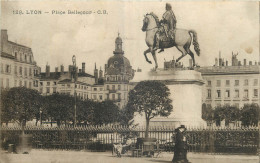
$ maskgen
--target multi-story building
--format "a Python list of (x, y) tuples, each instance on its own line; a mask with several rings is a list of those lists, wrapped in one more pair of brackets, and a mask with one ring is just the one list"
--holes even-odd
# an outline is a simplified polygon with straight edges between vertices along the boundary
[(37, 80), (35, 76), (39, 75), (40, 69), (34, 60), (33, 54), (31, 48), (25, 46), (8, 40), (8, 37), (7, 30), (1, 30), (1, 57), (0, 61), (1, 67), (0, 73), (1, 72), (0, 82), (1, 84), (1, 88), (8, 88), (22, 86), (33, 89), (37, 89)]
[[(121, 109), (126, 105), (128, 98), (128, 92), (132, 89), (134, 85), (130, 83), (134, 76), (134, 71), (131, 66), (129, 60), (125, 57), (124, 52), (122, 47), (123, 43), (119, 34), (115, 41), (115, 49), (113, 53), (114, 55), (110, 57), (105, 65), (104, 76), (102, 69), (98, 70), (95, 64), (94, 76), (85, 72), (85, 62), (82, 63), (82, 69), (76, 68), (76, 82), (74, 82), (72, 75), (73, 68), (72, 64), (68, 67), (68, 71), (64, 71), (64, 66), (60, 65), (60, 71), (58, 71), (58, 67), (55, 68), (55, 72), (50, 72), (50, 66), (47, 64), (45, 73), (40, 73), (40, 69), (34, 60), (31, 48), (18, 44), (8, 40), (7, 30), (1, 30), (1, 71), (0, 82), (2, 88), (7, 88), (19, 86), (24, 86), (28, 88), (36, 89), (43, 95), (50, 95), (57, 92), (71, 95), (75, 94), (82, 99), (91, 99), (96, 101), (113, 100)], [(203, 87), (203, 97), (202, 102), (213, 107), (213, 108), (220, 105), (234, 105), (240, 108), (245, 104), (250, 103), (255, 103), (260, 104), (260, 66), (259, 62), (252, 63), (251, 60), (248, 64), (245, 59), (243, 66), (234, 53), (232, 56), (232, 62), (230, 67), (227, 61), (224, 62), (224, 58), (215, 59), (215, 66), (197, 68), (196, 70), (201, 72), (205, 83)]]
[(123, 43), (121, 38), (118, 33), (118, 36), (115, 41), (115, 49), (113, 53), (114, 55), (108, 59), (108, 61), (106, 65), (105, 66), (105, 73), (104, 90), (106, 91), (106, 95), (105, 99), (114, 100), (119, 107), (119, 108), (123, 108), (126, 104), (128, 99), (128, 92), (130, 91), (130, 87), (129, 82), (134, 76), (134, 70), (133, 70), (129, 60), (124, 56), (124, 52), (122, 48), (122, 43)]
[(236, 106), (240, 109), (245, 104), (255, 103), (260, 104), (259, 91), (260, 93), (260, 67), (259, 63), (255, 62), (254, 64), (250, 61), (248, 65), (245, 59), (243, 66), (240, 61), (237, 60), (236, 55), (232, 54), (232, 63), (229, 67), (227, 60), (225, 63), (223, 58), (215, 59), (215, 65), (210, 67), (203, 67), (199, 69), (205, 82), (203, 90), (203, 103), (210, 105), (214, 108), (214, 107), (222, 105), (232, 105)]
[[(75, 92), (77, 94), (76, 95), (82, 99), (91, 99), (91, 94), (92, 88), (91, 88), (95, 83), (95, 77), (85, 72), (85, 64), (83, 61), (82, 65), (82, 69), (79, 69), (79, 71), (76, 76), (77, 80), (76, 79), (75, 83), (72, 76), (73, 66), (69, 64), (68, 71), (64, 71), (64, 66), (62, 65), (61, 64), (60, 71), (58, 71), (58, 67), (55, 68), (55, 72), (50, 72), (50, 66), (48, 65), (47, 64), (45, 73), (41, 73), (39, 77), (39, 92), (43, 95), (50, 95), (58, 92), (63, 94), (67, 94), (73, 96)], [(78, 71), (78, 69), (76, 66), (76, 71)]]

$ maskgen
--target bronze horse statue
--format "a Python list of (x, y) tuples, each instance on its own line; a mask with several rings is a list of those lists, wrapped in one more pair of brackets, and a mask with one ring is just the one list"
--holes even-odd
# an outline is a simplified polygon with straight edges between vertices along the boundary
[[(193, 39), (194, 51), (195, 49), (197, 55), (199, 56), (200, 54), (200, 50), (199, 45), (197, 39), (197, 34), (194, 30), (176, 29), (175, 34), (175, 39), (176, 40), (172, 41), (168, 38), (167, 41), (161, 41), (161, 39), (160, 38), (159, 48), (170, 48), (175, 46), (182, 54), (176, 61), (177, 63), (181, 59), (188, 54), (190, 55), (193, 61), (193, 68), (195, 65), (195, 61), (193, 52), (190, 50), (190, 46), (192, 41), (192, 35), (190, 34), (193, 34)], [(144, 51), (144, 55), (147, 62), (151, 64), (152, 62), (148, 59), (146, 54), (150, 52), (151, 52), (155, 62), (155, 71), (158, 67), (158, 65), (156, 55), (156, 50), (158, 50), (159, 49), (154, 49), (155, 37), (156, 33), (157, 33), (161, 26), (158, 17), (153, 13), (149, 13), (151, 14), (146, 14), (144, 17), (142, 31), (146, 31), (146, 40), (145, 38), (146, 43), (149, 48), (148, 49)], [(165, 32), (165, 36), (167, 36), (166, 34)]]

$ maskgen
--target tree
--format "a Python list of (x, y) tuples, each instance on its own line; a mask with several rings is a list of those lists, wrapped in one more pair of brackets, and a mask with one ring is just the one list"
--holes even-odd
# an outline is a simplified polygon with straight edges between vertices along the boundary
[(113, 103), (113, 101), (109, 100), (108, 100), (101, 102), (97, 103), (97, 104), (94, 110), (94, 124), (98, 125), (107, 124), (111, 123), (118, 122), (119, 114), (119, 110), (118, 106)]
[(125, 125), (129, 126), (133, 124), (134, 120), (133, 121), (134, 115), (134, 109), (128, 102), (127, 105), (121, 110), (120, 111), (120, 116), (119, 120), (121, 125)]
[(202, 119), (208, 122), (212, 122), (214, 119), (214, 111), (211, 106), (212, 105), (207, 105), (204, 103), (203, 102), (202, 109)]
[(171, 104), (172, 100), (169, 98), (170, 92), (167, 86), (161, 82), (157, 81), (142, 81), (137, 84), (134, 89), (129, 92), (129, 100), (128, 105), (140, 114), (142, 115), (144, 112), (146, 123), (145, 139), (146, 138), (148, 138), (149, 124), (150, 120), (155, 117), (158, 116), (165, 116), (163, 117), (169, 116), (173, 108)]
[(51, 126), (53, 121), (53, 120), (57, 121), (57, 125), (60, 126), (63, 121), (65, 124), (66, 125), (68, 121), (73, 121), (74, 119), (74, 98), (71, 96), (63, 94), (60, 94), (56, 93), (58, 94), (53, 94), (49, 96), (45, 96), (44, 101), (45, 102), (44, 106), (47, 111), (47, 113), (51, 120)]
[(83, 101), (82, 100), (78, 100), (77, 103), (77, 120), (79, 124), (83, 124), (82, 123), (85, 125), (90, 124), (94, 124), (94, 111), (97, 104), (97, 103), (91, 100), (87, 100)]
[(232, 121), (238, 121), (240, 118), (240, 112), (238, 108), (234, 106), (225, 105), (223, 106), (218, 106), (215, 108), (214, 115), (214, 120), (216, 121), (216, 125), (219, 126), (220, 126), (220, 122), (223, 120), (225, 120), (225, 125), (228, 126), (231, 120)]
[(37, 112), (41, 106), (41, 97), (38, 91), (30, 89), (23, 87), (14, 87), (10, 89), (4, 94), (4, 108), (3, 106), (4, 113), (3, 117), (9, 117), (8, 121), (12, 120), (17, 121), (23, 126), (25, 126), (27, 121), (29, 121), (33, 119), (37, 113)]
[(15, 112), (14, 108), (8, 108), (8, 104), (9, 106), (7, 99), (8, 89), (1, 89), (1, 124), (4, 123), (6, 123), (7, 126), (9, 122), (14, 119)]
[(255, 126), (257, 125), (260, 118), (260, 109), (258, 104), (245, 104), (242, 109), (241, 118), (242, 124), (243, 126), (247, 126), (247, 127), (251, 125)]

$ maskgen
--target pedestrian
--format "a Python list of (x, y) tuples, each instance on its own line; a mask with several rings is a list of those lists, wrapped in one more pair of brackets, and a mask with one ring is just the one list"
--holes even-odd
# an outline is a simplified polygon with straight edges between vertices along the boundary
[(181, 126), (176, 129), (175, 128), (176, 135), (174, 151), (174, 156), (172, 162), (173, 163), (189, 163), (188, 159), (187, 158), (187, 153), (188, 147), (185, 133), (186, 129), (184, 125), (181, 125)]

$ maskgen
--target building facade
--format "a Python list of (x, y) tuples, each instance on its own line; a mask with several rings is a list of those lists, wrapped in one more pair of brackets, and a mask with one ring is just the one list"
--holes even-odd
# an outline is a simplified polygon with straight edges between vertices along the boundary
[(115, 49), (112, 56), (108, 59), (107, 64), (105, 64), (105, 71), (103, 76), (103, 71), (101, 68), (98, 70), (95, 63), (94, 76), (89, 74), (85, 72), (85, 62), (82, 63), (82, 69), (78, 69), (76, 66), (76, 82), (73, 81), (73, 67), (71, 64), (68, 68), (68, 71), (64, 72), (64, 67), (62, 64), (59, 72), (57, 67), (55, 68), (55, 72), (50, 72), (50, 66), (46, 64), (46, 69), (45, 73), (40, 73), (38, 81), (39, 85), (38, 90), (43, 95), (50, 95), (57, 92), (74, 96), (74, 92), (80, 99), (90, 99), (96, 101), (113, 100), (118, 107), (122, 108), (126, 105), (128, 98), (128, 93), (131, 89), (131, 85), (129, 85), (129, 81), (134, 78), (134, 70), (133, 70), (129, 60), (124, 56), (124, 52), (122, 46), (123, 43), (121, 38), (118, 34), (118, 36), (115, 40)]
[(243, 66), (240, 61), (237, 60), (236, 55), (232, 54), (232, 63), (230, 67), (227, 61), (225, 63), (223, 58), (215, 59), (215, 65), (210, 67), (203, 67), (198, 70), (202, 73), (202, 76), (205, 81), (203, 92), (203, 98), (202, 100), (204, 104), (210, 105), (214, 108), (221, 105), (232, 105), (240, 108), (244, 106), (244, 104), (248, 104), (255, 103), (260, 104), (259, 94), (260, 90), (260, 67), (259, 63), (255, 62), (254, 64), (250, 61), (248, 65), (245, 59)]
[(108, 61), (105, 67), (104, 89), (106, 92), (106, 99), (113, 100), (120, 107), (118, 108), (122, 108), (126, 105), (128, 98), (128, 92), (130, 91), (130, 87), (129, 82), (134, 76), (134, 70), (133, 70), (129, 60), (124, 56), (123, 46), (123, 42), (121, 38), (118, 33), (118, 36), (115, 41), (115, 49), (113, 53), (114, 55), (108, 59)]
[[(58, 93), (67, 94), (73, 96), (75, 94), (82, 99), (91, 99), (95, 101), (113, 100), (121, 109), (127, 104), (129, 91), (136, 85), (131, 82), (135, 74), (129, 61), (125, 56), (123, 49), (123, 43), (122, 39), (119, 35), (115, 40), (115, 49), (112, 56), (110, 57), (105, 65), (104, 74), (101, 68), (98, 70), (95, 63), (94, 76), (85, 72), (85, 64), (83, 61), (81, 70), (76, 67), (76, 76), (77, 80), (75, 82), (73, 75), (74, 68), (72, 64), (68, 66), (68, 71), (64, 71), (64, 66), (56, 67), (54, 72), (50, 72), (50, 66), (46, 64), (46, 69), (44, 73), (41, 73), (41, 69), (39, 68), (34, 60), (33, 54), (31, 48), (13, 42), (8, 40), (7, 30), (1, 30), (1, 71), (0, 82), (1, 88), (8, 88), (22, 86), (29, 88), (38, 90), (43, 95), (50, 95), (54, 93)], [(260, 66), (259, 62), (248, 62), (244, 59), (243, 64), (237, 58), (237, 54), (232, 54), (232, 61), (231, 65), (221, 57), (215, 59), (215, 65), (213, 66), (196, 68), (201, 73), (205, 83), (203, 87), (203, 95), (202, 102), (213, 107), (224, 105), (234, 105), (240, 108), (245, 104), (255, 103), (260, 104)], [(165, 62), (165, 69), (172, 68), (183, 68), (183, 65), (177, 65), (173, 62)], [(140, 73), (141, 69), (135, 73)]]
[(37, 80), (36, 76), (40, 73), (40, 69), (37, 65), (37, 64), (34, 60), (33, 54), (31, 48), (8, 40), (8, 37), (7, 30), (1, 30), (1, 57), (0, 61), (1, 67), (0, 73), (1, 71), (0, 82), (1, 88), (8, 88), (21, 86), (33, 89), (37, 89)]

